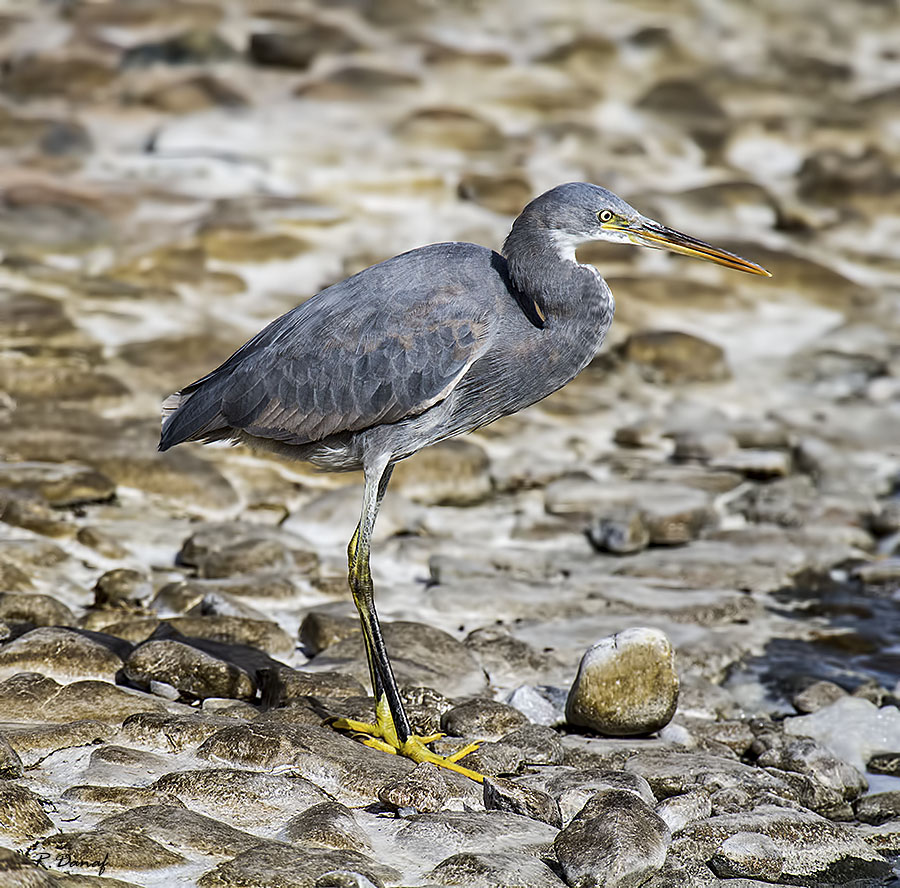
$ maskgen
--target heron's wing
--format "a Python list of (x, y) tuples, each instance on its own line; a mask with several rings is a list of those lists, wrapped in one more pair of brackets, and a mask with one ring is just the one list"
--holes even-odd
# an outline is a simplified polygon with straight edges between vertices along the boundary
[(338, 433), (356, 431), (420, 414), (446, 397), (489, 344), (493, 333), (489, 304), (467, 284), (442, 270), (437, 279), (423, 274), (427, 267), (399, 276), (378, 266), (327, 290), (273, 322), (214, 372), (179, 392), (168, 420), (164, 423), (162, 446), (167, 447), (184, 440), (210, 440), (228, 436), (230, 430), (241, 430), (255, 436), (301, 445)]

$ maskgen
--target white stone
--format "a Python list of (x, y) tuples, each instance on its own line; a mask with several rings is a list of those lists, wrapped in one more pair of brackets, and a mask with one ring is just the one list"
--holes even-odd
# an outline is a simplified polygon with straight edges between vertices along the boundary
[(565, 722), (565, 715), (563, 709), (558, 707), (535, 687), (530, 685), (522, 685), (511, 692), (505, 701), (526, 716), (532, 723), (551, 727)]

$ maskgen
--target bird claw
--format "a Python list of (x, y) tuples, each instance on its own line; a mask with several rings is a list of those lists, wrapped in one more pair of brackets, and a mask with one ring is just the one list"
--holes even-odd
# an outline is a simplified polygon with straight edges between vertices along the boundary
[(427, 744), (445, 736), (441, 733), (424, 736), (411, 735), (404, 741), (400, 741), (385, 698), (383, 696), (376, 707), (376, 724), (369, 723), (340, 717), (329, 719), (328, 723), (337, 730), (346, 731), (365, 745), (384, 752), (401, 755), (418, 763), (427, 762), (463, 775), (481, 784), (485, 776), (457, 764), (462, 758), (479, 748), (479, 742), (470, 743), (450, 756), (441, 756), (427, 748)]

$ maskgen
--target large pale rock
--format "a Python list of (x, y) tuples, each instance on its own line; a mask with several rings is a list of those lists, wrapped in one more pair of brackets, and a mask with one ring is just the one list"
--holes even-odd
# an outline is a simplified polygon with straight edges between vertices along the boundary
[(658, 630), (646, 628), (633, 628), (598, 641), (584, 655), (567, 701), (566, 716), (569, 723), (614, 736), (628, 736), (647, 733), (661, 729), (672, 719), (677, 706), (679, 681), (674, 662), (674, 650), (665, 635)]

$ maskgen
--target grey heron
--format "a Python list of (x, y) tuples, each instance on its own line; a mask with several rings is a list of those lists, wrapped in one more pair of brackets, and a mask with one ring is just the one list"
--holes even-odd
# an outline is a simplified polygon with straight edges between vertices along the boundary
[(172, 395), (164, 403), (160, 451), (186, 441), (232, 441), (263, 448), (331, 470), (363, 470), (365, 483), (360, 519), (348, 547), (348, 582), (359, 614), (376, 707), (375, 724), (339, 719), (332, 724), (361, 736), (371, 746), (455, 770), (479, 781), (482, 776), (458, 763), (468, 749), (444, 758), (427, 747), (433, 738), (414, 736), (394, 677), (376, 612), (369, 556), (373, 526), (395, 464), (424, 447), (477, 428), (541, 400), (573, 379), (596, 356), (615, 313), (612, 292), (594, 267), (577, 262), (576, 247), (588, 241), (604, 241), (664, 248), (753, 274), (769, 276), (761, 266), (655, 222), (606, 189), (587, 183), (568, 183), (534, 198), (515, 220), (501, 253), (470, 243), (438, 243), (395, 256), (327, 288), (270, 323), (216, 369)]

